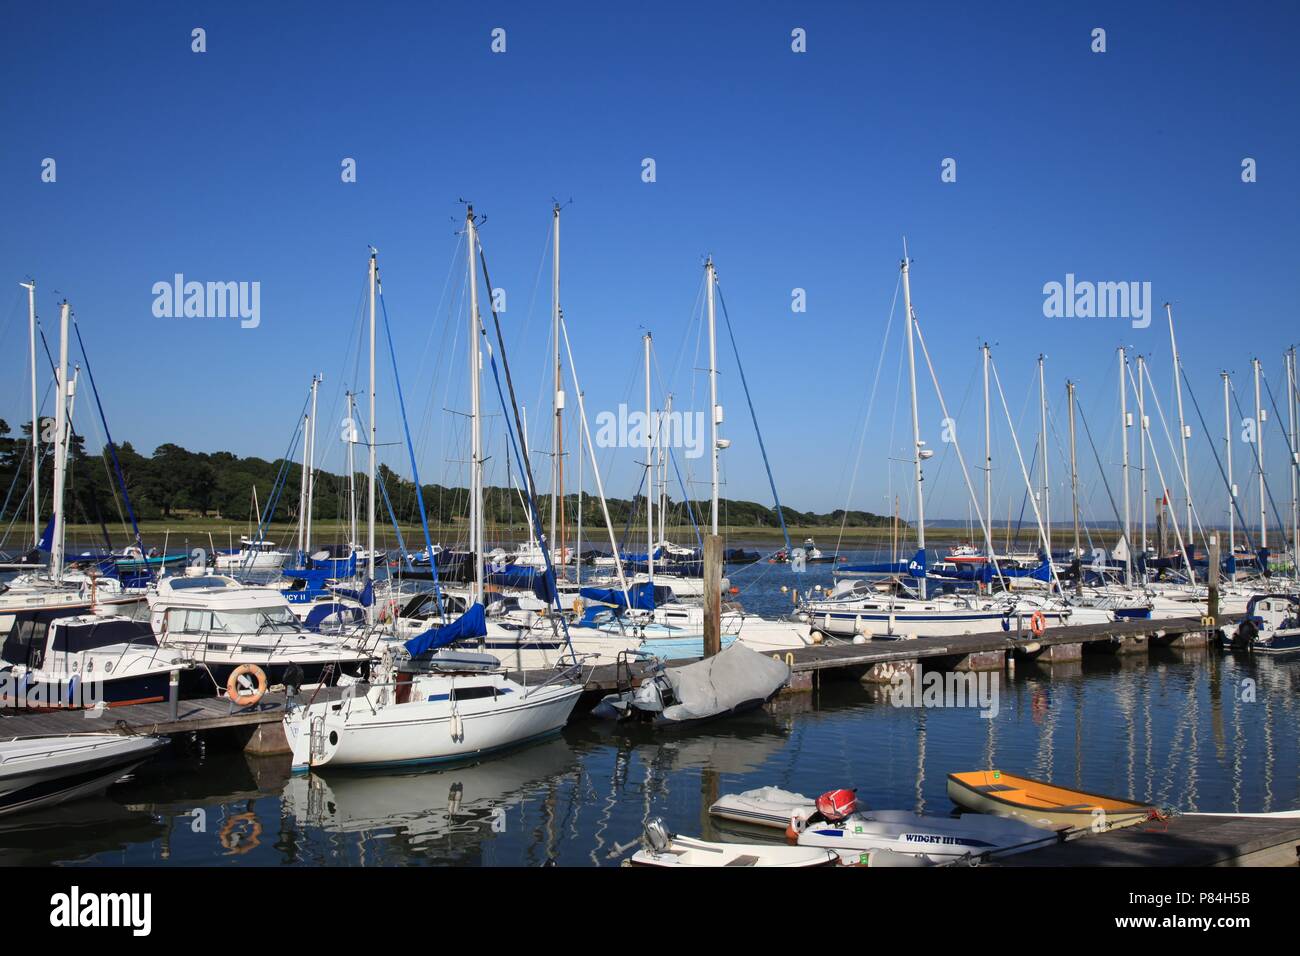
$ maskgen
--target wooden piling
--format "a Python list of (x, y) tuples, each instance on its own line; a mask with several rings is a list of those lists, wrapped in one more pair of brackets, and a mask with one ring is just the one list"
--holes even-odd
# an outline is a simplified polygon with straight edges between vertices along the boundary
[(705, 657), (710, 657), (721, 651), (721, 584), (723, 561), (721, 536), (714, 534), (705, 537), (704, 548), (704, 625), (703, 652)]

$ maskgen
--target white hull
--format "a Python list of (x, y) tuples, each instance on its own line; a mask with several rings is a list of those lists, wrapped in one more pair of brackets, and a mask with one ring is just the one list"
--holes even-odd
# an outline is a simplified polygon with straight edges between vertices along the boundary
[[(411, 764), (464, 759), (513, 746), (559, 731), (566, 723), (582, 691), (581, 685), (557, 684), (531, 690), (508, 681), (496, 681), (500, 693), (487, 697), (456, 701), (435, 693), (426, 695), (423, 679), (418, 679), (414, 693), (435, 698), (401, 703), (392, 702), (393, 687), (372, 687), (367, 694), (336, 703), (328, 701), (294, 709), (285, 715), (284, 724), (295, 770), (320, 769), (324, 767)], [(449, 689), (485, 686), (481, 676), (449, 676), (438, 678)]]

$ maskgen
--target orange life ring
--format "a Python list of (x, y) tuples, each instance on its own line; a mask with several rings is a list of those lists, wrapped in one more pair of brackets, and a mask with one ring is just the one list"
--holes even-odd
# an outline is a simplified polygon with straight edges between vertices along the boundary
[[(239, 706), (250, 706), (259, 702), (268, 690), (267, 674), (258, 666), (254, 664), (244, 664), (236, 668), (229, 677), (226, 686), (227, 696)], [(254, 676), (257, 685), (255, 690), (247, 693), (241, 693), (239, 689), (239, 679), (248, 675)]]
[(251, 812), (233, 815), (223, 826), (219, 834), (219, 840), (227, 855), (244, 855), (260, 845), (260, 837), (263, 829), (255, 814)]
[(1046, 620), (1045, 616), (1041, 610), (1036, 610), (1032, 616), (1030, 625), (1031, 631), (1035, 637), (1041, 637), (1045, 631), (1046, 627)]

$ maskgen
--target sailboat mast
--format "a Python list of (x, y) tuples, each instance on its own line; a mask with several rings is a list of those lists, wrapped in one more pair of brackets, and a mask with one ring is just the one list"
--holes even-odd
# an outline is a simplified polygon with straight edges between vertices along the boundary
[(654, 439), (651, 423), (653, 419), (651, 388), (651, 333), (647, 332), (643, 338), (646, 415), (643, 440), (646, 454), (646, 474), (647, 560), (648, 578), (653, 587), (654, 575), (655, 524), (654, 511), (655, 485)]
[(309, 436), (310, 440), (308, 459), (307, 482), (307, 493), (306, 510), (304, 514), (305, 528), (305, 546), (304, 553), (308, 555), (312, 554), (312, 518), (314, 510), (314, 481), (318, 386), (324, 376), (314, 375), (311, 388), (311, 406)]
[(298, 511), (298, 525), (297, 550), (300, 561), (305, 553), (306, 545), (306, 516), (308, 497), (308, 477), (310, 470), (309, 458), (310, 454), (310, 439), (311, 417), (308, 413), (303, 419), (302, 427), (303, 431), (303, 446), (302, 465)]
[(357, 535), (356, 489), (355, 476), (354, 449), (356, 439), (355, 416), (355, 395), (349, 390), (346, 395), (348, 404), (348, 415), (347, 455), (349, 479), (349, 552), (356, 547)]
[(1260, 509), (1260, 549), (1267, 548), (1267, 518), (1266, 514), (1267, 494), (1263, 457), (1263, 429), (1265, 414), (1262, 407), (1260, 386), (1261, 362), (1256, 357), (1252, 362), (1254, 377), (1255, 405), (1256, 414), (1255, 427), (1256, 459), (1257, 459)]
[[(982, 347), (984, 418), (985, 457), (984, 482), (985, 513), (991, 525), (992, 519), (991, 443), (990, 396), (989, 363), (989, 347), (986, 342)], [(992, 539), (990, 534), (989, 541), (990, 552), (988, 556), (992, 560)]]
[(54, 495), (53, 508), (55, 520), (51, 548), (51, 577), (56, 582), (61, 582), (63, 573), (65, 516), (63, 507), (66, 478), (66, 458), (68, 423), (67, 404), (72, 391), (67, 382), (69, 306), (66, 300), (61, 303), (60, 314), (60, 351), (55, 393), (57, 398), (56, 413), (56, 430), (57, 440), (54, 463)]
[[(557, 542), (557, 519), (563, 497), (561, 488), (562, 478), (562, 439), (561, 422), (564, 403), (562, 373), (560, 358), (559, 302), (560, 288), (560, 207), (557, 202), (553, 208), (552, 337), (554, 378), (553, 389), (552, 484), (550, 526), (550, 542), (553, 549)], [(563, 561), (562, 553), (557, 560)]]
[(1221, 373), (1223, 388), (1224, 410), (1224, 435), (1226, 466), (1226, 474), (1229, 494), (1228, 511), (1229, 536), (1228, 541), (1229, 565), (1233, 570), (1230, 578), (1235, 581), (1235, 503), (1237, 492), (1233, 474), (1232, 445), (1232, 426), (1230, 412), (1230, 376), (1226, 370)]
[[(917, 544), (920, 551), (925, 551), (925, 530), (922, 461), (921, 454), (923, 445), (920, 436), (917, 396), (914, 339), (914, 315), (911, 303), (909, 273), (910, 266), (905, 245), (905, 251), (901, 266), (906, 318), (913, 445), (912, 449), (917, 505)], [(919, 578), (918, 593), (923, 600), (926, 596), (927, 582), (924, 574)]]
[(1132, 585), (1131, 525), (1129, 440), (1128, 433), (1131, 423), (1127, 405), (1127, 369), (1126, 350), (1121, 346), (1118, 351), (1121, 424), (1122, 466), (1123, 527), (1121, 539), (1125, 556), (1125, 585)]
[(29, 349), (31, 404), (31, 436), (32, 478), (31, 491), (34, 544), (39, 545), (41, 535), (39, 465), (40, 460), (39, 411), (37, 394), (35, 280), (19, 284), (28, 291), (29, 321)]
[[(1146, 458), (1146, 431), (1149, 426), (1149, 422), (1145, 412), (1145, 357), (1139, 353), (1136, 360), (1137, 368), (1138, 390), (1137, 396), (1139, 436), (1140, 515), (1141, 531), (1141, 552), (1145, 559), (1148, 550), (1147, 523), (1148, 492)], [(1121, 391), (1126, 387), (1121, 379)]]
[[(1076, 400), (1075, 384), (1071, 381), (1067, 381), (1068, 413), (1070, 452), (1073, 528), (1074, 535), (1073, 550), (1073, 556), (1077, 558), (1081, 557), (1081, 547), (1078, 496), (1078, 481), (1076, 447), (1075, 407)], [(1081, 591), (1081, 577), (1078, 582)]]
[(1300, 582), (1300, 455), (1297, 451), (1296, 378), (1296, 351), (1294, 345), (1287, 351), (1286, 360), (1288, 380), (1288, 407), (1291, 459), (1291, 487), (1292, 539), (1291, 554), (1294, 577)]
[(475, 566), (475, 573), (472, 603), (482, 601), (484, 593), (482, 550), (483, 540), (483, 508), (481, 474), (480, 373), (477, 273), (476, 263), (477, 237), (472, 206), (467, 208), (467, 234), (470, 294), (469, 321), (469, 349), (471, 404), (471, 447), (470, 476), (471, 486), (470, 515), (471, 537), (470, 550)]
[[(375, 549), (376, 489), (376, 384), (375, 363), (376, 341), (376, 296), (378, 279), (377, 268), (377, 251), (372, 249), (369, 261), (369, 408), (368, 429), (369, 433), (368, 452), (368, 527), (367, 534), (368, 572), (370, 580), (374, 580), (376, 571)], [(373, 622), (373, 607), (368, 612)], [(431, 562), (435, 556), (430, 555)]]
[(1042, 509), (1044, 528), (1044, 544), (1050, 562), (1052, 552), (1050, 498), (1048, 458), (1047, 400), (1045, 386), (1044, 363), (1045, 356), (1040, 354), (1038, 358), (1038, 372), (1040, 391), (1040, 453), (1042, 492)]
[(715, 535), (719, 534), (719, 497), (718, 480), (719, 426), (722, 420), (722, 410), (717, 400), (716, 336), (715, 313), (715, 270), (711, 255), (706, 262), (707, 313), (709, 344), (709, 370), (711, 437), (711, 533)]
[(1186, 425), (1184, 420), (1183, 393), (1181, 378), (1181, 365), (1177, 349), (1170, 303), (1165, 303), (1170, 335), (1179, 424), (1184, 491), (1186, 502), (1186, 524), (1188, 545), (1194, 540), (1193, 509), (1190, 484), (1190, 473), (1188, 465), (1188, 440), (1190, 436), (1190, 427)]
[[(579, 448), (577, 457), (578, 473), (577, 518), (577, 532), (575, 556), (575, 573), (577, 584), (581, 587), (584, 492), (584, 458), (582, 451), (580, 433), (579, 438)], [(581, 393), (579, 393), (579, 405), (581, 408), (582, 400)]]

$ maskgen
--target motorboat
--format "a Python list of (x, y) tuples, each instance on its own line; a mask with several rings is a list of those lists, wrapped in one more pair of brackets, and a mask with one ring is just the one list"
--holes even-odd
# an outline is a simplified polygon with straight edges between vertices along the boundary
[(1249, 602), (1246, 613), (1233, 632), (1229, 642), (1233, 648), (1268, 655), (1300, 654), (1300, 594), (1255, 595)]
[(903, 810), (858, 809), (838, 819), (829, 819), (819, 811), (814, 798), (773, 787), (766, 787), (718, 798), (708, 809), (712, 816), (746, 824), (784, 830), (795, 837), (799, 845), (833, 849), (845, 862), (864, 863), (864, 855), (883, 850), (920, 857), (923, 862), (935, 863), (1023, 851), (1056, 842), (1057, 836), (1044, 834), (1043, 829), (1015, 820), (969, 814), (958, 817), (925, 815)]
[(168, 700), (174, 672), (181, 695), (182, 673), (193, 667), (184, 653), (160, 648), (149, 624), (116, 614), (100, 613), (54, 619), (50, 623), (33, 620), (16, 623), (0, 647), (0, 706), (28, 709), (53, 709), (116, 706)]
[(263, 571), (280, 570), (290, 556), (288, 552), (278, 548), (275, 543), (264, 539), (244, 536), (240, 540), (241, 547), (237, 550), (217, 554), (214, 558), (214, 567), (220, 571)]
[(767, 844), (717, 843), (668, 833), (660, 819), (656, 818), (646, 825), (643, 846), (628, 861), (629, 865), (659, 867), (806, 867), (837, 865), (839, 857), (830, 850), (808, 847)]
[(212, 677), (215, 684), (224, 687), (233, 671), (247, 663), (260, 667), (272, 685), (283, 682), (287, 673), (306, 685), (336, 679), (345, 673), (361, 677), (371, 657), (364, 632), (332, 634), (308, 630), (294, 613), (284, 595), (275, 588), (245, 585), (227, 576), (211, 575), (162, 578), (148, 598), (150, 623), (160, 647), (181, 652)]
[(632, 687), (629, 668), (619, 667), (619, 675), (629, 675), (618, 691), (605, 697), (592, 711), (594, 717), (646, 724), (659, 728), (687, 727), (761, 707), (789, 681), (790, 668), (785, 664), (736, 642), (715, 655), (687, 665), (669, 668), (658, 664), (650, 674), (642, 676), (638, 684)]
[(150, 736), (126, 736), (108, 733), (62, 736), (18, 737), (0, 741), (0, 816), (65, 802), (101, 792), (162, 750), (168, 743), (166, 738)]

